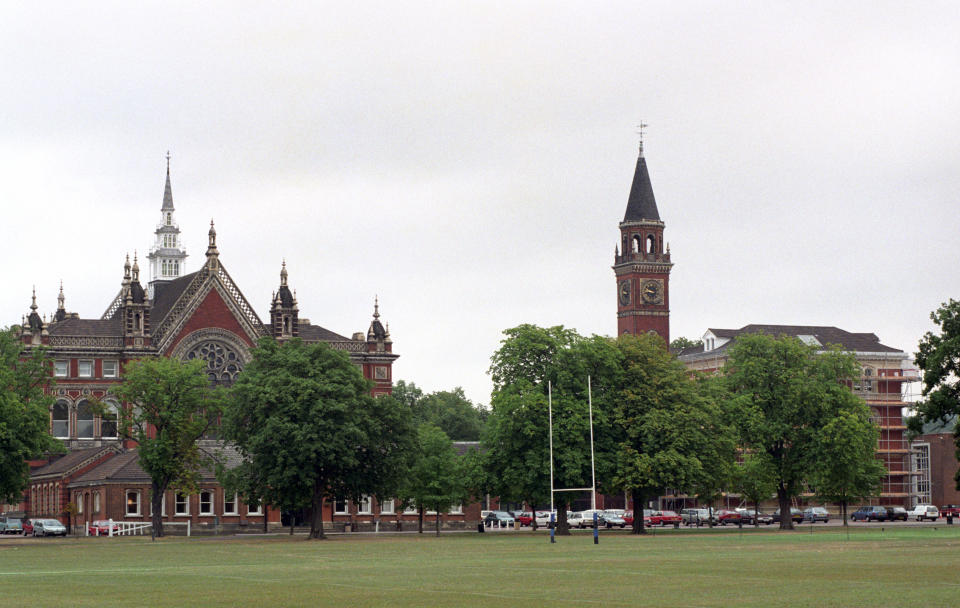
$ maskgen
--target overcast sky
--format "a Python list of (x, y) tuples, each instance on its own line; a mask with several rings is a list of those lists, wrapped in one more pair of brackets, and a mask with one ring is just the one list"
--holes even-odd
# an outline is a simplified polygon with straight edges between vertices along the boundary
[(531, 3), (519, 2), (257, 3), (227, 2), (5, 3), (0, 29), (0, 176), (4, 231), (0, 325), (17, 323), (28, 310), (35, 283), (41, 312), (53, 312), (62, 278), (69, 310), (98, 319), (119, 289), (126, 252), (148, 252), (160, 214), (167, 149), (171, 150), (173, 195), (191, 272), (202, 263), (210, 217), (216, 220), (221, 261), (264, 319), (285, 257), (303, 317), (344, 335), (367, 329), (376, 293), (400, 356), (393, 374), (431, 391), (462, 386), (474, 402), (489, 403), (488, 363), (504, 329), (523, 323), (564, 324), (586, 334), (616, 333), (616, 285), (611, 267), (637, 155), (636, 124), (647, 121), (646, 158), (674, 264), (671, 279), (671, 334), (696, 338), (709, 327), (736, 328), (751, 323), (833, 325), (854, 332), (875, 332), (883, 343), (913, 352), (939, 303), (960, 296), (960, 2)]

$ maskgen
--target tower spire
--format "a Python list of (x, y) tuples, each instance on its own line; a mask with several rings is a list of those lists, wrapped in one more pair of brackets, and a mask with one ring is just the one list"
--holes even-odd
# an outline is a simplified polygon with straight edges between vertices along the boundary
[(148, 299), (154, 298), (156, 285), (162, 282), (166, 282), (180, 277), (185, 269), (186, 249), (181, 245), (180, 231), (175, 218), (175, 211), (172, 194), (170, 167), (171, 156), (169, 150), (165, 154), (166, 166), (166, 172), (163, 199), (161, 209), (161, 220), (155, 231), (155, 240), (149, 251), (147, 258), (150, 269), (150, 281), (148, 285)]
[(167, 150), (166, 159), (167, 163), (166, 172), (166, 178), (163, 199), (161, 211), (173, 211), (174, 207), (172, 197), (172, 191), (170, 175), (170, 154)]

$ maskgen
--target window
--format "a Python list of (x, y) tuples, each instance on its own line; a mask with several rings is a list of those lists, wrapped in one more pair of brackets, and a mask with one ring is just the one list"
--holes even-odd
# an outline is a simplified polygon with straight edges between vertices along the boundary
[(187, 360), (201, 359), (207, 362), (206, 371), (211, 384), (231, 386), (242, 369), (242, 364), (239, 354), (230, 346), (225, 343), (217, 341), (206, 341), (199, 344), (185, 355)]
[(238, 499), (237, 494), (228, 497), (225, 493), (224, 498), (224, 504), (223, 511), (224, 515), (234, 515), (238, 514), (237, 509)]
[(78, 363), (78, 377), (85, 378), (89, 378), (93, 376), (93, 360), (79, 360)]
[(457, 504), (452, 506), (449, 512), (451, 514), (462, 514), (463, 512), (462, 508), (462, 504)]
[(115, 439), (118, 435), (117, 417), (118, 407), (115, 403), (108, 401), (101, 418), (101, 437), (107, 439)]
[(368, 514), (372, 512), (371, 509), (372, 503), (370, 495), (366, 495), (362, 496), (358, 506), (358, 513), (364, 514)]
[(395, 503), (394, 499), (388, 499), (390, 500), (385, 500), (380, 503), (380, 510), (382, 514), (395, 514)]
[(135, 490), (126, 491), (126, 516), (136, 516), (140, 515), (140, 492)]
[(200, 491), (199, 508), (200, 515), (213, 515), (213, 493), (210, 491)]
[(347, 503), (346, 499), (342, 497), (337, 497), (334, 502), (334, 514), (347, 514)]
[(93, 492), (93, 513), (100, 513), (100, 496), (99, 492)]
[(262, 515), (262, 508), (260, 503), (257, 502), (252, 504), (248, 504), (247, 515)]
[(168, 212), (167, 211), (165, 221), (166, 219), (166, 225), (168, 225), (168, 226), (172, 224), (172, 213)]
[(68, 377), (68, 372), (69, 362), (65, 360), (59, 360), (54, 362), (54, 377)]
[[(82, 493), (77, 493), (75, 497), (75, 502), (77, 509), (77, 514), (83, 514), (84, 510), (84, 504), (83, 497)], [(46, 513), (46, 506), (47, 508), (46, 499), (46, 487), (43, 490), (45, 496), (44, 499), (44, 510)]]
[(67, 402), (63, 400), (58, 400), (54, 405), (52, 409), (52, 433), (55, 437), (63, 439), (69, 438), (69, 407)]
[(404, 513), (409, 514), (413, 514), (417, 513), (417, 509), (415, 505), (411, 504), (408, 504), (404, 509)]
[(189, 496), (177, 492), (175, 500), (175, 509), (174, 513), (176, 516), (185, 515), (189, 515)]
[(117, 361), (109, 360), (103, 360), (102, 363), (102, 374), (104, 378), (116, 378), (118, 375), (118, 365)]
[(85, 400), (80, 402), (77, 408), (77, 421), (76, 425), (77, 437), (81, 439), (92, 439), (94, 436), (94, 416), (92, 407), (88, 401)]

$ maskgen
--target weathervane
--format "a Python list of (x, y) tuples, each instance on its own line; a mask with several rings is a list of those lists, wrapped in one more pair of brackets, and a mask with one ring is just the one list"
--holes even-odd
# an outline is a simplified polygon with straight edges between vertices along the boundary
[(650, 125), (642, 121), (637, 126), (636, 132), (639, 136), (639, 146), (641, 157), (643, 153), (644, 133), (645, 129)]

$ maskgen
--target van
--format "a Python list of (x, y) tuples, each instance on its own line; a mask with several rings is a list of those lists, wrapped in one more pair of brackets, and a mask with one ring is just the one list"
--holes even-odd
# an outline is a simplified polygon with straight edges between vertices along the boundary
[(940, 515), (938, 508), (935, 505), (919, 504), (914, 507), (914, 509), (909, 512), (910, 517), (914, 518), (918, 521), (922, 521), (928, 519), (932, 521), (936, 521)]

